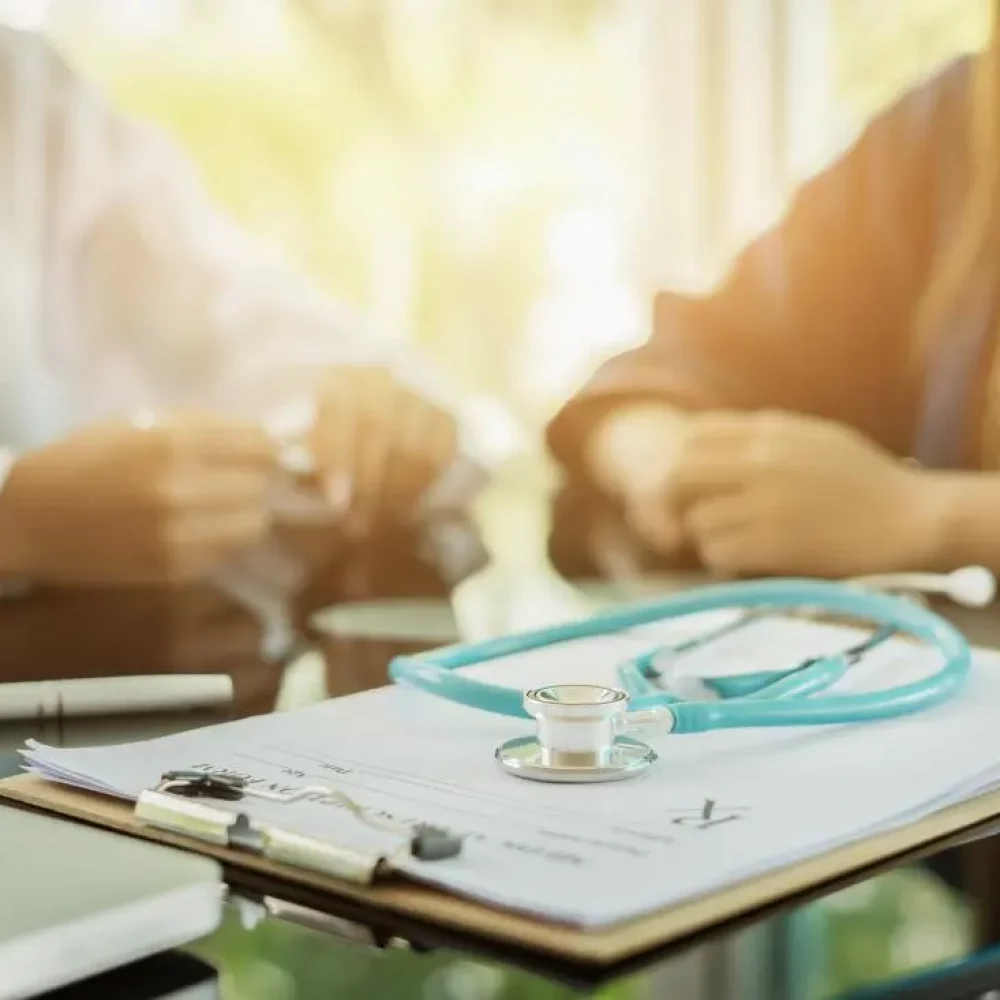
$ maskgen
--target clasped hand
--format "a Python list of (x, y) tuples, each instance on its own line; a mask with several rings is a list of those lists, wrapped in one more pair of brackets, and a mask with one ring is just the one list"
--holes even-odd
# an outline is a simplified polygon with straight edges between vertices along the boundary
[(647, 423), (648, 446), (624, 483), (621, 496), (629, 522), (648, 546), (667, 557), (693, 546), (705, 568), (721, 575), (805, 575), (837, 578), (922, 567), (929, 556), (931, 511), (925, 497), (927, 474), (914, 465), (897, 459), (858, 432), (830, 421), (787, 413), (712, 413), (682, 418), (664, 415), (671, 433), (655, 434), (655, 418)]
[[(220, 416), (163, 414), (147, 427), (125, 420), (97, 424), (19, 458), (0, 497), (0, 576), (71, 585), (184, 583), (205, 578), (228, 558), (260, 541), (271, 529), (267, 490), (276, 466), (275, 447), (259, 424)], [(386, 370), (353, 368), (331, 371), (323, 382), (311, 445), (319, 478), (340, 505), (344, 523), (363, 530), (379, 518), (403, 518), (454, 455), (456, 436), (454, 421), (447, 413), (398, 384)]]

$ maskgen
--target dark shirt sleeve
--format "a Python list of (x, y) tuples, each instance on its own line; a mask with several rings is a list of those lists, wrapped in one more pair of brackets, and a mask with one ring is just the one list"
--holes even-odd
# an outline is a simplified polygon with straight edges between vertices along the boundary
[(607, 506), (588, 480), (582, 458), (588, 435), (601, 415), (629, 400), (662, 399), (684, 408), (783, 409), (827, 417), (855, 426), (898, 453), (908, 452), (921, 389), (909, 356), (913, 319), (939, 237), (939, 221), (953, 212), (952, 191), (963, 153), (968, 64), (963, 60), (907, 95), (876, 119), (833, 166), (801, 187), (781, 221), (741, 252), (721, 284), (703, 298), (664, 293), (655, 298), (652, 335), (644, 345), (608, 360), (550, 422), (547, 447), (565, 476), (556, 500), (549, 550), (558, 569), (575, 574), (589, 569), (582, 555), (595, 518), (608, 516)]

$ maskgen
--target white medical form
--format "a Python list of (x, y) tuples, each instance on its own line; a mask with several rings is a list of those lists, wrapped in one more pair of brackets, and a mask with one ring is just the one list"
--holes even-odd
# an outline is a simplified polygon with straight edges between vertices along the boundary
[[(531, 722), (487, 714), (402, 688), (387, 687), (285, 713), (259, 717), (126, 746), (69, 750), (31, 745), (24, 755), (29, 768), (55, 780), (130, 799), (156, 784), (163, 772), (180, 767), (240, 775), (259, 786), (283, 789), (319, 785), (346, 793), (369, 810), (398, 820), (442, 825), (466, 836), (460, 856), (443, 861), (402, 860), (405, 874), (489, 904), (580, 927), (602, 927), (675, 905), (927, 815), (996, 786), (1000, 780), (1000, 653), (977, 652), (967, 687), (947, 704), (918, 715), (873, 724), (730, 731), (652, 739), (661, 759), (640, 779), (596, 785), (561, 785), (520, 781), (500, 771), (493, 758), (497, 743), (531, 729)], [(583, 681), (613, 683), (615, 665), (627, 654), (647, 647), (652, 632), (662, 637), (669, 624), (551, 647), (474, 668), (476, 675), (516, 687)], [(752, 671), (841, 647), (858, 633), (832, 625), (773, 618), (747, 627), (705, 666), (730, 674), (740, 667)], [(395, 835), (368, 827), (334, 800), (274, 802), (246, 798), (238, 806), (258, 819), (359, 849), (391, 851)], [(931, 655), (906, 642), (891, 640), (849, 678), (853, 689), (898, 684), (932, 668)]]

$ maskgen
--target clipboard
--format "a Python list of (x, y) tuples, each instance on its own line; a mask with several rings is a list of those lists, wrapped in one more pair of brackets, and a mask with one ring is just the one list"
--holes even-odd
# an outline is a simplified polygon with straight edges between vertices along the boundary
[(338, 877), (194, 835), (144, 823), (128, 801), (76, 789), (29, 774), (0, 781), (0, 800), (213, 857), (229, 868), (347, 902), (372, 913), (414, 920), (518, 950), (594, 968), (621, 964), (788, 900), (849, 879), (853, 875), (908, 856), (915, 858), (939, 848), (986, 836), (1000, 820), (1000, 791), (990, 792), (938, 812), (918, 822), (868, 838), (676, 906), (608, 927), (585, 929), (548, 922), (466, 899), (394, 874), (379, 878), (374, 866), (370, 877)]

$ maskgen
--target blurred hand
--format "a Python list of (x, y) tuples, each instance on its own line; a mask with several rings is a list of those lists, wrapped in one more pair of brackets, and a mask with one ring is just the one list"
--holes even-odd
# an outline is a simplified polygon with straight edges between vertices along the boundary
[(661, 504), (676, 514), (707, 568), (725, 575), (798, 574), (838, 578), (871, 573), (920, 568), (930, 539), (927, 476), (917, 468), (900, 461), (857, 432), (829, 421), (782, 413), (704, 415), (690, 423), (672, 463)]
[(438, 478), (455, 456), (457, 445), (457, 427), (452, 415), (398, 383), (387, 369), (346, 367), (329, 370), (323, 383), (312, 446), (318, 469), (330, 501), (348, 513), (347, 524), (357, 533), (364, 533), (382, 512), (397, 516), (408, 512), (424, 491)]
[(687, 542), (680, 510), (667, 499), (674, 471), (692, 423), (700, 418), (657, 403), (645, 403), (612, 412), (597, 429), (590, 443), (588, 459), (592, 473), (601, 487), (620, 502), (626, 518), (643, 542), (662, 555), (677, 555)]
[(257, 542), (269, 527), (264, 495), (273, 460), (268, 440), (257, 426), (214, 417), (168, 418), (152, 427), (140, 429), (121, 421), (95, 426), (19, 458), (0, 497), (0, 572), (44, 583), (81, 584), (177, 583), (202, 579), (232, 554)]

